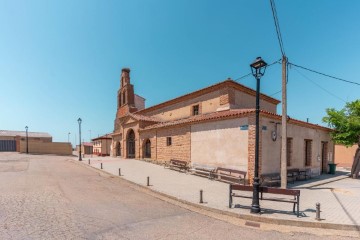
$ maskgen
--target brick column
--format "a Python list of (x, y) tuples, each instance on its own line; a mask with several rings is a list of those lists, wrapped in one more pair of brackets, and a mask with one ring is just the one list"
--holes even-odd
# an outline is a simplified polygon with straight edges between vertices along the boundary
[[(253, 183), (254, 174), (255, 162), (255, 134), (256, 130), (255, 117), (255, 112), (254, 114), (248, 117), (248, 170), (247, 177), (248, 175), (249, 184), (252, 185)], [(260, 117), (259, 136), (259, 178), (262, 173), (262, 128), (261, 119)]]

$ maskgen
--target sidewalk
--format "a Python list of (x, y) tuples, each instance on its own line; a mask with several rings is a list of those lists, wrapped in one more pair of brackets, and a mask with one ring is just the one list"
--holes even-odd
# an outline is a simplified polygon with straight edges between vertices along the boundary
[[(103, 163), (103, 170), (111, 174), (118, 176), (120, 167), (121, 169), (122, 178), (146, 187), (148, 175), (150, 178), (150, 188), (155, 191), (204, 208), (210, 209), (214, 211), (222, 211), (226, 214), (239, 217), (244, 219), (264, 222), (307, 227), (318, 227), (342, 230), (355, 230), (360, 231), (360, 181), (348, 177), (346, 171), (337, 171), (337, 175), (331, 175), (325, 174), (317, 178), (306, 181), (299, 181), (294, 184), (289, 184), (289, 188), (301, 189), (300, 204), (300, 215), (299, 219), (292, 211), (292, 204), (288, 203), (265, 201), (259, 201), (262, 211), (261, 215), (250, 214), (251, 199), (234, 199), (235, 208), (228, 209), (228, 197), (229, 189), (228, 184), (193, 175), (178, 172), (170, 169), (166, 169), (162, 166), (138, 160), (125, 159), (108, 157), (95, 157), (91, 158), (84, 158), (81, 164), (88, 165), (88, 159), (91, 159), (91, 166), (100, 169), (100, 164)], [(315, 220), (317, 202), (321, 203), (321, 221)], [(199, 191), (203, 189), (204, 204), (199, 204)], [(241, 201), (241, 207), (239, 207), (239, 201)]]

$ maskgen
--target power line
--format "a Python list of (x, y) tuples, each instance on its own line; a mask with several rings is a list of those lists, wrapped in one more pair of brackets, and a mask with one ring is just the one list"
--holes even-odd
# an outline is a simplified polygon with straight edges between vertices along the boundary
[(234, 81), (238, 81), (251, 75), (252, 75), (252, 73), (248, 73), (248, 74), (242, 76), (234, 80)]
[(343, 99), (332, 93), (321, 86), (314, 81), (312, 80), (308, 77), (299, 71), (295, 68), (295, 72), (296, 71), (302, 76), (306, 79), (311, 82), (318, 87), (329, 94), (338, 99), (346, 103), (347, 102)]
[[(248, 74), (242, 76), (235, 79), (234, 80), (234, 81), (238, 81), (252, 75), (252, 73), (248, 73)], [(281, 63), (281, 59), (280, 59), (276, 61), (275, 61), (272, 63), (268, 65), (267, 64), (267, 68), (272, 66), (277, 63), (281, 64), (279, 63)]]
[(269, 95), (271, 97), (277, 94), (282, 92), (282, 90), (280, 90), (274, 93)]
[(285, 57), (285, 52), (282, 39), (282, 35), (281, 34), (279, 20), (278, 20), (276, 8), (274, 0), (270, 0), (271, 7), (274, 20), (275, 27), (279, 44), (280, 45), (280, 49), (283, 57), (284, 55)]
[(357, 85), (360, 85), (360, 83), (351, 81), (336, 77), (323, 73), (317, 71), (301, 66), (291, 63), (288, 63), (291, 65), (308, 71), (331, 78), (341, 81)]

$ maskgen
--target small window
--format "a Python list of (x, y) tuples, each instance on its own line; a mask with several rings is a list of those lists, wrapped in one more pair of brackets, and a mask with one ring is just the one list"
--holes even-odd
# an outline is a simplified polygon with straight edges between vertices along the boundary
[(199, 115), (199, 105), (196, 105), (194, 106), (193, 107), (192, 115)]
[(173, 145), (172, 144), (172, 138), (171, 137), (167, 137), (167, 146)]

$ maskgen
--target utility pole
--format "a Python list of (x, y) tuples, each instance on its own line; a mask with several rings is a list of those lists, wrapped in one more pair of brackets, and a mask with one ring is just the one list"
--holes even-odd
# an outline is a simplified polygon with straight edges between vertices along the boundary
[(281, 188), (286, 189), (287, 187), (287, 89), (287, 85), (286, 87), (287, 81), (287, 57), (283, 54), (282, 61), (282, 119), (281, 150)]

